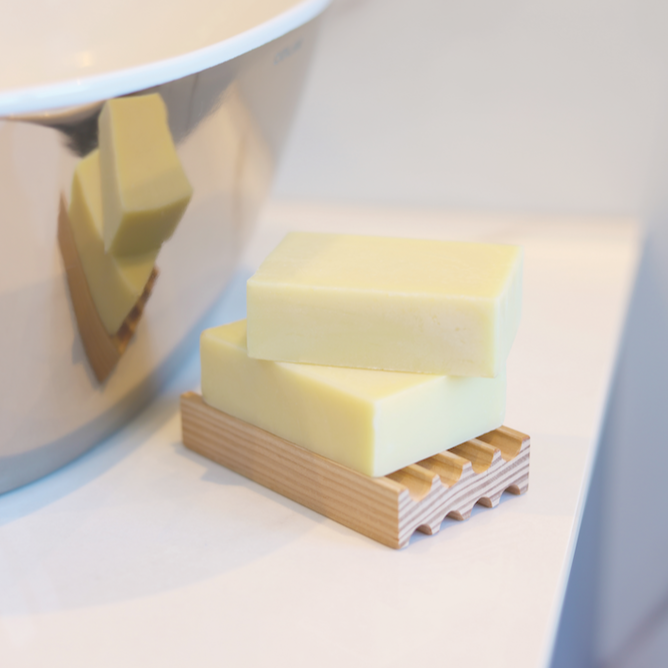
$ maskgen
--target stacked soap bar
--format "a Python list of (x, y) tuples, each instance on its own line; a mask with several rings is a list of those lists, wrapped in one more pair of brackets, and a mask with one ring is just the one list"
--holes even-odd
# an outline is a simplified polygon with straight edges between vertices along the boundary
[(115, 334), (140, 297), (152, 272), (161, 244), (173, 233), (191, 198), (192, 190), (178, 158), (167, 122), (167, 112), (162, 98), (156, 93), (142, 96), (114, 99), (105, 103), (99, 118), (99, 147), (79, 162), (75, 170), (68, 214), (76, 246), (96, 310), (108, 334)]
[(505, 372), (494, 378), (477, 378), (407, 373), (266, 361), (249, 358), (246, 343), (246, 321), (241, 321), (204, 331), (201, 340), (202, 390), (205, 401), (216, 408), (367, 475), (382, 476), (502, 425), (505, 408)]
[(518, 247), (340, 235), (295, 233), (288, 235), (248, 282), (248, 321), (204, 331), (201, 341), (203, 399), (214, 407), (367, 475), (382, 476), (501, 426), (505, 409), (505, 361), (520, 321), (522, 254)]
[(494, 377), (501, 372), (518, 327), (521, 307), (522, 250), (515, 246), (328, 234), (294, 233), (288, 235), (247, 283), (249, 356), (264, 359), (354, 367), (469, 376)]

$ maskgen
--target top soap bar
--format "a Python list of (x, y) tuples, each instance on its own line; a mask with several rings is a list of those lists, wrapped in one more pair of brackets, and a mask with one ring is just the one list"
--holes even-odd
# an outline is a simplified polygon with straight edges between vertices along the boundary
[(118, 256), (143, 254), (158, 250), (163, 242), (172, 235), (192, 196), (192, 189), (178, 157), (168, 124), (167, 110), (160, 95), (156, 93), (108, 100), (105, 104), (98, 121), (102, 194), (104, 213), (104, 234), (105, 250)]
[(502, 371), (521, 318), (522, 249), (517, 246), (312, 233), (289, 233), (247, 283), (248, 353), (253, 358), (316, 364), (464, 376), (495, 377)]

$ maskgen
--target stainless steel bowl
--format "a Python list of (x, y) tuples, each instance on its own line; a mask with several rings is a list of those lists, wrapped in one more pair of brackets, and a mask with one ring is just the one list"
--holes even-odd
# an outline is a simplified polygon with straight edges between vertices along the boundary
[[(116, 70), (108, 69), (74, 79), (29, 80), (27, 87), (0, 88), (0, 494), (36, 479), (72, 460), (117, 428), (152, 397), (174, 365), (185, 342), (192, 341), (195, 328), (223, 290), (266, 195), (291, 122), (313, 48), (319, 14), (327, 0), (297, 2), (263, 0), (266, 12), (254, 17), (256, 24), (221, 41), (151, 62), (135, 62)], [(67, 211), (74, 171), (80, 160), (98, 147), (98, 117), (105, 101), (119, 96), (158, 93), (167, 107), (169, 130), (194, 194), (174, 234), (163, 244), (156, 262), (160, 274), (128, 344), (109, 374), (99, 380), (82, 336), (82, 326), (64, 252), (57, 239), (60, 202)]]

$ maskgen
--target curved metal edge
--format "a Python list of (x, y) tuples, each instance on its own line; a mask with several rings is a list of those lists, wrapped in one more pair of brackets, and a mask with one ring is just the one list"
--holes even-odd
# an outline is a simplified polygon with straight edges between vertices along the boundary
[(148, 88), (187, 76), (230, 60), (272, 41), (309, 22), (325, 10), (332, 0), (306, 0), (295, 7), (245, 32), (213, 45), (179, 56), (144, 65), (89, 77), (73, 79), (49, 85), (10, 90), (0, 93), (0, 119), (19, 120), (16, 115), (87, 104)]

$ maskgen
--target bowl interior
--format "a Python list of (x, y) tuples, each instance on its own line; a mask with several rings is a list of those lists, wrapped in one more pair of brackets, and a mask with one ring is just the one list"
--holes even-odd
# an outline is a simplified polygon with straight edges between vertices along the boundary
[(127, 93), (161, 83), (223, 62), (270, 41), (307, 21), (322, 10), (329, 0), (189, 0), (185, 2), (165, 2), (161, 0), (115, 0), (111, 2), (91, 2), (87, 0), (70, 0), (66, 3), (39, 0), (31, 3), (14, 3), (4, 10), (0, 23), (0, 61), (12, 65), (3, 69), (0, 85), (0, 117), (79, 104)]

